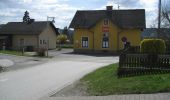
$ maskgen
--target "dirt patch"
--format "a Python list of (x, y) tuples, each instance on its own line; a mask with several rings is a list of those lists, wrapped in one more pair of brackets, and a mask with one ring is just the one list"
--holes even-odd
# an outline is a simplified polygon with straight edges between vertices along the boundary
[(87, 88), (86, 87), (86, 83), (80, 82), (81, 81), (76, 81), (76, 82), (64, 88), (58, 92), (51, 96), (52, 97), (56, 97), (60, 96), (58, 97), (71, 96), (88, 96), (88, 93), (86, 92)]

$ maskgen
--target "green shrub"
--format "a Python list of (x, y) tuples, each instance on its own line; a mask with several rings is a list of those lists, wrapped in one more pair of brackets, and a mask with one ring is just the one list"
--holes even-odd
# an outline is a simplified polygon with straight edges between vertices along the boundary
[(0, 67), (0, 72), (4, 71), (3, 70), (3, 67), (1, 65)]
[(66, 43), (67, 41), (67, 36), (62, 34), (60, 35), (58, 35), (57, 38), (57, 43), (62, 44)]
[(169, 51), (170, 51), (170, 41), (166, 41), (166, 50)]
[(140, 48), (140, 52), (143, 53), (165, 53), (166, 49), (165, 41), (161, 39), (144, 39), (141, 43)]

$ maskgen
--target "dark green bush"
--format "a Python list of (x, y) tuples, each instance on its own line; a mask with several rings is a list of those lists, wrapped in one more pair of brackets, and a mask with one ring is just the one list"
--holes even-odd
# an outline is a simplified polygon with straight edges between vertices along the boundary
[(2, 72), (3, 68), (4, 67), (0, 66), (0, 72)]
[(165, 42), (166, 46), (166, 53), (169, 54), (170, 54), (170, 41), (167, 41)]
[(140, 48), (140, 52), (143, 53), (152, 53), (153, 54), (157, 53), (161, 53), (161, 54), (166, 52), (166, 48), (165, 41), (161, 39), (144, 39), (141, 43)]

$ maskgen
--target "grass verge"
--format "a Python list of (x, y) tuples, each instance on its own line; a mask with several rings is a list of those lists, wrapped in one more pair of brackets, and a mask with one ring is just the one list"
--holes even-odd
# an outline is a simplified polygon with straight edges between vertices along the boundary
[(67, 49), (73, 48), (73, 44), (62, 44), (61, 47), (59, 46), (61, 45), (57, 44), (56, 48), (66, 48), (65, 49), (69, 48)]
[(118, 64), (112, 64), (105, 67), (99, 69), (87, 75), (80, 80), (81, 82), (86, 83), (87, 90), (86, 92), (90, 95), (94, 95), (99, 96), (104, 95), (123, 94), (128, 94), (150, 93), (165, 92), (169, 92), (170, 90), (170, 74), (151, 75), (147, 75), (131, 77), (123, 78), (117, 78), (116, 73), (118, 66)]
[(8, 50), (0, 50), (0, 53), (7, 54), (15, 55), (22, 56), (23, 56), (21, 51)]

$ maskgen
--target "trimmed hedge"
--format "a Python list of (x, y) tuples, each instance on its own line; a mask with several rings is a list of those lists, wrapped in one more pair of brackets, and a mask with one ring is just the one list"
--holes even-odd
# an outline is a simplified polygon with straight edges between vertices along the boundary
[(166, 52), (166, 48), (165, 41), (161, 39), (144, 39), (141, 43), (140, 48), (140, 52), (143, 53), (151, 53), (152, 54), (157, 53), (161, 54)]
[(170, 55), (170, 41), (166, 41), (166, 47), (167, 53), (169, 53)]

